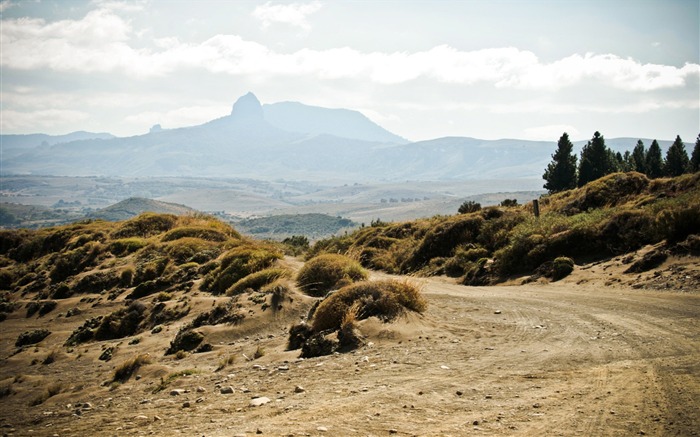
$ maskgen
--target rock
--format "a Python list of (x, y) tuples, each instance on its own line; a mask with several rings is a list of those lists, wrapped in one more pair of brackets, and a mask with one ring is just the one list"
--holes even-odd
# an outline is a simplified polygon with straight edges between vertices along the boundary
[(498, 314), (497, 315), (502, 313), (502, 312), (501, 310), (498, 310), (494, 311), (494, 314)]
[(270, 399), (266, 397), (257, 397), (259, 398), (254, 398), (250, 401), (249, 405), (253, 407), (256, 407), (264, 405), (270, 402)]
[(155, 421), (160, 421), (163, 419), (160, 416), (156, 415), (155, 415), (153, 419)]
[(88, 402), (83, 402), (81, 408), (84, 410), (89, 410), (93, 408), (92, 404)]
[(134, 419), (140, 421), (149, 421), (149, 418), (147, 416), (143, 415), (139, 415), (134, 418)]
[(323, 426), (318, 426), (316, 430), (320, 432), (327, 432), (328, 430), (328, 428)]
[(220, 392), (222, 394), (230, 394), (234, 393), (234, 388), (231, 386), (221, 387)]
[(191, 407), (191, 403), (188, 401), (187, 401), (182, 404), (183, 409), (184, 408), (188, 408)]
[(279, 366), (278, 369), (280, 371), (287, 371), (289, 370), (289, 366), (283, 365), (284, 366)]
[(304, 393), (306, 390), (301, 386), (297, 385), (294, 390), (295, 393)]
[(186, 393), (187, 392), (183, 389), (174, 389), (170, 391), (170, 395), (173, 396), (178, 396)]
[(199, 386), (196, 388), (196, 392), (199, 393), (206, 393), (207, 390), (203, 387)]

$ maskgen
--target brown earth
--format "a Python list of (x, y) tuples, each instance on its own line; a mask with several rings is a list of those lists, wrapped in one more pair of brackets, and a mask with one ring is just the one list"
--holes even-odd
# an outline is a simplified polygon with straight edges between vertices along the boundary
[[(129, 339), (89, 343), (69, 349), (60, 345), (88, 317), (113, 311), (120, 302), (100, 302), (96, 307), (66, 298), (57, 309), (42, 318), (26, 318), (20, 309), (0, 324), (2, 335), (0, 339), (0, 431), (7, 435), (163, 435), (210, 436), (415, 435), (419, 436), (504, 435), (700, 435), (700, 294), (697, 286), (700, 274), (697, 258), (671, 258), (659, 267), (643, 274), (622, 274), (630, 259), (619, 258), (592, 265), (578, 266), (573, 274), (560, 282), (466, 288), (447, 278), (411, 278), (422, 285), (429, 307), (424, 315), (411, 314), (390, 325), (370, 319), (359, 324), (368, 344), (353, 352), (303, 360), (298, 359), (299, 351), (285, 351), (288, 327), (304, 315), (313, 300), (296, 293), (274, 314), (248, 301), (249, 315), (241, 325), (199, 328), (215, 347), (212, 351), (179, 358), (162, 355), (184, 319), (158, 333), (142, 332), (137, 344)], [(109, 383), (116, 367), (125, 361), (147, 351), (153, 359), (124, 384)], [(13, 343), (21, 332), (47, 326), (53, 333), (37, 345), (18, 352)], [(203, 292), (192, 296), (192, 315), (211, 307), (216, 298)], [(34, 406), (28, 406), (52, 385), (57, 394)], [(99, 361), (98, 357), (109, 346), (117, 347), (111, 362)], [(69, 318), (56, 316), (77, 305), (85, 312)], [(249, 405), (254, 397), (266, 397), (270, 401), (258, 407)], [(53, 363), (41, 364), (52, 351), (57, 352)], [(187, 370), (188, 375), (168, 378), (174, 373)], [(221, 394), (221, 388), (232, 387), (233, 394)], [(175, 388), (185, 390), (177, 395), (170, 395)], [(256, 351), (263, 357), (252, 359)]]

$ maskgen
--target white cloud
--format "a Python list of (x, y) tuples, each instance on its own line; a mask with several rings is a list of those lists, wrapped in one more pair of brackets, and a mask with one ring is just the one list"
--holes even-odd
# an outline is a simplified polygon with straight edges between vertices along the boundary
[(1, 13), (10, 8), (11, 7), (15, 6), (16, 5), (9, 0), (3, 0), (1, 1), (0, 2), (0, 13)]
[(274, 23), (282, 23), (301, 28), (305, 30), (309, 30), (310, 26), (307, 20), (307, 16), (314, 13), (320, 9), (322, 5), (320, 1), (313, 1), (309, 3), (274, 4), (267, 2), (263, 5), (257, 6), (251, 15), (261, 21), (263, 29)]
[[(591, 80), (608, 87), (629, 91), (650, 91), (684, 86), (689, 79), (700, 76), (700, 64), (687, 64), (682, 67), (645, 63), (611, 54), (576, 54), (548, 63), (542, 63), (533, 52), (512, 47), (464, 51), (445, 45), (414, 52), (362, 52), (347, 46), (322, 50), (303, 49), (290, 53), (280, 53), (262, 44), (244, 39), (237, 35), (217, 35), (198, 43), (182, 42), (173, 36), (154, 40), (155, 49), (135, 48), (128, 44), (135, 33), (130, 24), (113, 10), (123, 3), (106, 2), (80, 20), (65, 20), (50, 22), (40, 19), (24, 18), (3, 20), (0, 66), (17, 70), (50, 69), (55, 71), (84, 73), (105, 72), (122, 72), (132, 77), (143, 78), (162, 76), (183, 69), (202, 69), (210, 72), (261, 78), (295, 76), (309, 76), (324, 80), (349, 78), (384, 84), (399, 84), (423, 78), (438, 83), (464, 85), (482, 84), (493, 87), (538, 90), (554, 90), (578, 85)], [(300, 17), (319, 7), (320, 3), (277, 5), (266, 3), (259, 14), (271, 23), (275, 17), (294, 17), (293, 11), (304, 11)], [(276, 15), (268, 11), (288, 11)], [(284, 18), (291, 23), (296, 19)]]
[(523, 138), (531, 140), (539, 140), (552, 141), (553, 138), (559, 138), (564, 132), (568, 133), (570, 138), (579, 136), (581, 132), (572, 125), (557, 124), (555, 125), (548, 125), (529, 128), (523, 130)]
[(16, 130), (30, 129), (35, 132), (41, 131), (65, 124), (80, 122), (89, 118), (88, 114), (81, 111), (65, 109), (43, 109), (45, 110), (27, 111), (3, 110), (0, 119), (0, 129), (9, 131)]

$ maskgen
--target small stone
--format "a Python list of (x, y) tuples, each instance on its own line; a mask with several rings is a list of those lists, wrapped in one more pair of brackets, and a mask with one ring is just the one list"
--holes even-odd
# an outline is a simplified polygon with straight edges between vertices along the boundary
[(259, 398), (254, 398), (250, 401), (249, 405), (253, 407), (256, 407), (264, 405), (270, 402), (270, 399), (266, 397), (257, 397)]
[(155, 421), (160, 421), (163, 419), (160, 416), (156, 415), (155, 415), (153, 419)]
[(440, 368), (444, 370), (450, 370), (450, 368), (449, 367), (445, 365), (441, 365)]
[(478, 426), (479, 425), (479, 421), (478, 420), (474, 420), (472, 424), (475, 426)]
[(84, 402), (81, 407), (84, 410), (89, 410), (93, 408), (92, 404), (88, 402)]
[(182, 404), (183, 409), (184, 408), (188, 408), (191, 407), (191, 403), (188, 401), (187, 401)]
[(205, 398), (204, 397), (200, 397), (195, 400), (196, 403), (200, 403), (204, 402)]
[(328, 428), (323, 426), (318, 426), (316, 430), (320, 432), (327, 432), (328, 430)]
[(304, 393), (306, 390), (301, 386), (297, 385), (294, 390), (295, 393)]
[(284, 366), (279, 366), (278, 369), (280, 371), (287, 371), (289, 370), (289, 366), (283, 365)]
[(196, 388), (196, 392), (199, 393), (205, 393), (207, 390), (203, 387), (199, 386)]
[(234, 393), (234, 388), (231, 386), (221, 387), (220, 392), (222, 394), (230, 394)]
[(146, 420), (146, 421), (150, 419), (147, 416), (143, 415), (139, 415), (135, 417), (135, 420), (143, 421)]
[(463, 394), (463, 392), (461, 391), (456, 391), (456, 395), (458, 396), (462, 396)]
[(173, 396), (177, 396), (181, 395), (185, 393), (185, 390), (183, 389), (174, 389), (170, 391), (170, 395)]
[(541, 405), (539, 403), (535, 403), (534, 405), (533, 403), (533, 408), (541, 408)]
[(501, 310), (497, 310), (493, 312), (495, 313), (493, 314), (497, 314), (497, 315), (502, 313)]
[(389, 429), (389, 433), (392, 434), (397, 434), (398, 432), (398, 430), (394, 429)]

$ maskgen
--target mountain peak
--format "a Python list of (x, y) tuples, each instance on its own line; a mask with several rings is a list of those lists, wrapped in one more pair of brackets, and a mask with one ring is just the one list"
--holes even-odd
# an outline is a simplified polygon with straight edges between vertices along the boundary
[(232, 107), (231, 116), (237, 119), (264, 119), (263, 110), (260, 102), (252, 92), (249, 92), (238, 99)]

